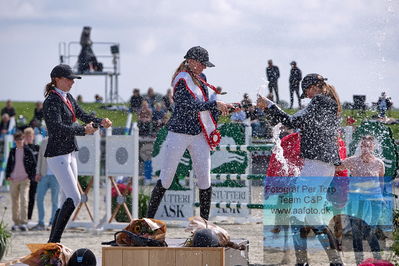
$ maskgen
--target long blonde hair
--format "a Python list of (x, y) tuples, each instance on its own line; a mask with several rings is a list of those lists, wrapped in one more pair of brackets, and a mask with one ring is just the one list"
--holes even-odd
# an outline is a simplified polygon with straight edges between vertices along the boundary
[(342, 112), (342, 108), (340, 100), (337, 92), (334, 86), (323, 81), (316, 85), (321, 91), (321, 93), (327, 95), (333, 99), (337, 104), (337, 116), (339, 116)]
[(171, 84), (173, 88), (173, 82), (177, 75), (181, 72), (185, 72), (189, 73), (194, 83), (199, 87), (201, 87), (202, 86), (200, 82), (197, 78), (192, 72), (190, 69), (189, 69), (187, 60), (184, 60), (178, 67), (172, 77)]

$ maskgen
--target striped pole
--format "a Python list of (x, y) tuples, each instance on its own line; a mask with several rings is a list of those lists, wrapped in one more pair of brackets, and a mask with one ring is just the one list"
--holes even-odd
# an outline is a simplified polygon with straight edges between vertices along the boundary
[(265, 179), (265, 175), (259, 174), (211, 174), (211, 178), (214, 179), (223, 181), (228, 180), (236, 180), (234, 181), (243, 180), (263, 180)]
[(216, 147), (215, 148), (216, 151), (243, 151), (247, 152), (260, 151), (271, 151), (274, 145), (275, 144), (265, 144), (263, 145), (220, 145)]

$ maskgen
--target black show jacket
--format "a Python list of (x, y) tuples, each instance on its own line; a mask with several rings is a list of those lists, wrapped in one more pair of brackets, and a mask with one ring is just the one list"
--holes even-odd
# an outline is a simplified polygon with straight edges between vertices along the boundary
[[(55, 93), (50, 93), (44, 102), (43, 106), (44, 118), (47, 128), (49, 137), (48, 142), (44, 156), (47, 157), (52, 157), (67, 154), (78, 150), (78, 148), (75, 136), (85, 136), (85, 131), (84, 126), (81, 125), (72, 121), (72, 113), (59, 95)], [(72, 96), (68, 92), (67, 97), (71, 103), (75, 112), (76, 118), (81, 120), (86, 123), (92, 122), (97, 123), (101, 123), (102, 119), (90, 115), (83, 111)]]

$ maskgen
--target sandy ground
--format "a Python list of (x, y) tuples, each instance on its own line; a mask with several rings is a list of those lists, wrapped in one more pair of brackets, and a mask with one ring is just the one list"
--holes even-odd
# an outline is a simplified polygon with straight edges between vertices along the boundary
[[(291, 249), (285, 257), (282, 249), (270, 248), (264, 248), (263, 224), (261, 223), (262, 211), (258, 210), (252, 211), (250, 222), (245, 224), (221, 224), (219, 225), (228, 231), (233, 239), (245, 239), (249, 240), (249, 262), (252, 264), (275, 265), (295, 265), (295, 256)], [(91, 249), (96, 255), (99, 261), (101, 261), (101, 242), (113, 240), (114, 231), (105, 231), (81, 229), (67, 229), (62, 238), (62, 243), (73, 250), (84, 247)], [(26, 255), (30, 253), (25, 244), (30, 243), (45, 243), (48, 239), (49, 231), (34, 231), (22, 232), (18, 231), (13, 233), (11, 247), (3, 260), (15, 259)], [(329, 265), (327, 258), (323, 250), (316, 249), (314, 250), (309, 250), (309, 258), (313, 265)], [(5, 206), (9, 207), (5, 214), (4, 221), (11, 227), (12, 223), (11, 216), (11, 208), (10, 197), (8, 193), (0, 193), (0, 211)], [(181, 226), (172, 225), (168, 227), (167, 238), (185, 238), (189, 236)], [(342, 255), (345, 265), (355, 265), (353, 252), (347, 251)], [(253, 198), (255, 203), (261, 202), (262, 196), (260, 187), (255, 187), (252, 191)], [(47, 222), (50, 211), (50, 196), (48, 192), (46, 196), (46, 220)], [(35, 209), (34, 215), (30, 225), (37, 224), (37, 210)], [(81, 210), (81, 216), (83, 220), (88, 218), (86, 210)], [(105, 213), (105, 204), (100, 204), (102, 213)], [(383, 257), (388, 259), (390, 252), (384, 252)], [(365, 252), (365, 258), (371, 257), (371, 253)], [(269, 237), (277, 237), (266, 235), (266, 244)], [(151, 187), (147, 187), (146, 191), (150, 191)], [(350, 246), (350, 241), (345, 245)], [(282, 264), (282, 260), (287, 263)]]

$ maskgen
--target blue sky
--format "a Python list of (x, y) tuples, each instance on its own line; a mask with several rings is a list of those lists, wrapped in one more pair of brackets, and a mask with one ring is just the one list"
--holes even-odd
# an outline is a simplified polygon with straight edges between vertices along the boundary
[[(10, 99), (22, 101), (43, 99), (43, 87), (49, 80), (49, 72), (58, 62), (58, 42), (79, 41), (82, 27), (88, 25), (92, 27), (92, 41), (120, 42), (121, 57), (120, 96), (127, 101), (133, 88), (140, 88), (144, 93), (151, 85), (157, 92), (164, 93), (169, 86), (171, 76), (187, 50), (192, 46), (201, 45), (209, 51), (211, 60), (217, 67), (205, 70), (209, 82), (223, 87), (228, 94), (219, 98), (232, 103), (241, 100), (243, 92), (249, 92), (254, 99), (258, 88), (264, 84), (264, 71), (267, 60), (271, 58), (280, 69), (281, 75), (279, 82), (281, 98), (288, 100), (288, 78), (291, 60), (296, 60), (304, 74), (316, 72), (326, 76), (337, 89), (342, 101), (351, 101), (353, 94), (367, 94), (367, 102), (375, 101), (382, 91), (386, 91), (397, 107), (399, 102), (398, 85), (399, 54), (398, 47), (399, 39), (398, 24), (399, 0), (369, 0), (331, 1), (304, 0), (300, 1), (258, 0), (245, 1), (223, 0), (185, 1), (138, 1), (134, 0), (100, 1), (0, 0), (0, 54), (2, 59), (1, 70), (2, 84), (0, 88), (0, 100)], [(104, 95), (104, 78), (86, 77), (74, 84), (72, 95), (82, 94), (85, 101), (93, 101), (95, 93)]]

